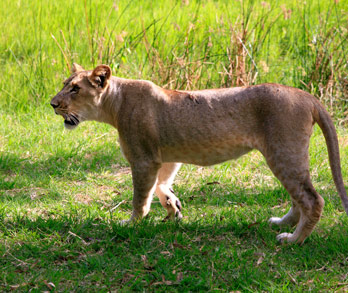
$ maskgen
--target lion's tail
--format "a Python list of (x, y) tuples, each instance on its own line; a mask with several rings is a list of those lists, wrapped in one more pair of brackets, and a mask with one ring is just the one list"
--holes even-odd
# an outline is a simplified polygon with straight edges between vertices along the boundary
[(344, 186), (340, 162), (339, 145), (335, 127), (329, 114), (319, 102), (315, 98), (315, 108), (316, 110), (313, 116), (314, 120), (318, 123), (319, 127), (321, 128), (325, 138), (328, 150), (329, 161), (334, 182), (346, 213), (348, 216), (348, 197)]

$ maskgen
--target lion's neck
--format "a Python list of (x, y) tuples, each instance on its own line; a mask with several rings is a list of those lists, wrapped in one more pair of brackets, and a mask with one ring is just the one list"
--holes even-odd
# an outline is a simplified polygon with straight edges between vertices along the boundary
[(111, 77), (108, 87), (102, 96), (99, 105), (99, 109), (98, 121), (110, 124), (117, 128), (117, 117), (119, 110), (121, 102), (120, 87), (121, 86), (120, 82), (117, 78)]

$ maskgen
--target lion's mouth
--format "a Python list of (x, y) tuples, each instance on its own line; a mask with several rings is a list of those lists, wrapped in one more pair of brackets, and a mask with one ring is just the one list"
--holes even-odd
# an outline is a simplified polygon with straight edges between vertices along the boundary
[(80, 121), (77, 115), (75, 114), (67, 114), (66, 116), (65, 114), (64, 124), (67, 129), (71, 129), (76, 127), (80, 122)]

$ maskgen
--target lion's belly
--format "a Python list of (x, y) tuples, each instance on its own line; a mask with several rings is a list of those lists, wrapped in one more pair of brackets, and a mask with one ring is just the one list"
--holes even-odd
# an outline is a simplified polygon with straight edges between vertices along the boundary
[(228, 160), (235, 159), (252, 150), (252, 148), (248, 146), (228, 144), (215, 144), (208, 146), (196, 145), (176, 147), (177, 148), (167, 147), (162, 149), (161, 152), (163, 162), (179, 162), (205, 166), (217, 164)]

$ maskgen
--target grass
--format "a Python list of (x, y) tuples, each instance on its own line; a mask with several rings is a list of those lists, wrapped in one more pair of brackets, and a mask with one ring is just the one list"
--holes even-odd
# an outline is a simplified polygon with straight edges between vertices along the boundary
[(131, 213), (132, 186), (130, 170), (119, 149), (116, 130), (106, 125), (86, 122), (72, 132), (63, 130), (62, 119), (54, 114), (48, 103), (68, 74), (68, 65), (75, 61), (90, 69), (99, 62), (110, 64), (118, 76), (149, 79), (168, 88), (206, 88), (265, 82), (277, 82), (307, 89), (323, 101), (336, 119), (341, 148), (343, 176), (347, 179), (348, 131), (344, 128), (346, 105), (347, 57), (347, 1), (305, 1), (267, 2), (255, 1), (117, 1), (3, 1), (0, 5), (1, 28), (0, 43), (0, 286), (1, 291), (135, 291), (324, 291), (347, 290), (348, 219), (344, 213), (330, 174), (325, 143), (317, 127), (311, 142), (311, 172), (314, 185), (326, 201), (323, 218), (303, 246), (278, 244), (275, 239), (280, 230), (267, 224), (268, 217), (284, 215), (290, 206), (289, 196), (272, 174), (259, 153), (253, 152), (235, 161), (205, 168), (187, 165), (178, 173), (174, 188), (184, 207), (184, 219), (178, 223), (162, 223), (165, 213), (158, 200), (154, 200), (150, 216), (135, 226), (120, 226), (120, 220), (127, 219)]
[[(274, 178), (259, 153), (254, 152), (238, 160), (206, 168), (186, 165), (179, 173), (174, 187), (184, 206), (184, 220), (179, 223), (162, 223), (165, 213), (158, 200), (154, 200), (150, 216), (138, 225), (129, 227), (120, 226), (119, 220), (130, 217), (132, 190), (131, 178), (127, 164), (121, 156), (116, 140), (117, 132), (108, 126), (94, 123), (87, 123), (72, 132), (60, 130), (62, 120), (47, 113), (39, 120), (36, 113), (22, 116), (19, 121), (3, 118), (5, 130), (16, 129), (21, 139), (1, 144), (7, 147), (0, 160), (1, 172), (0, 273), (2, 290), (37, 291), (49, 290), (66, 291), (149, 290), (168, 291), (229, 290), (273, 290), (277, 291), (330, 290), (346, 288), (346, 256), (348, 252), (347, 219), (333, 186), (328, 166), (326, 149), (318, 127), (311, 142), (311, 173), (317, 188), (326, 200), (323, 218), (312, 235), (303, 246), (277, 244), (275, 237), (279, 230), (266, 224), (270, 216), (284, 214), (289, 207), (289, 197), (278, 181)], [(341, 142), (344, 146), (348, 135), (341, 129)], [(346, 178), (347, 162), (343, 161), (344, 178)], [(346, 157), (348, 148), (342, 148), (342, 156)], [(34, 122), (38, 124), (29, 131)]]

